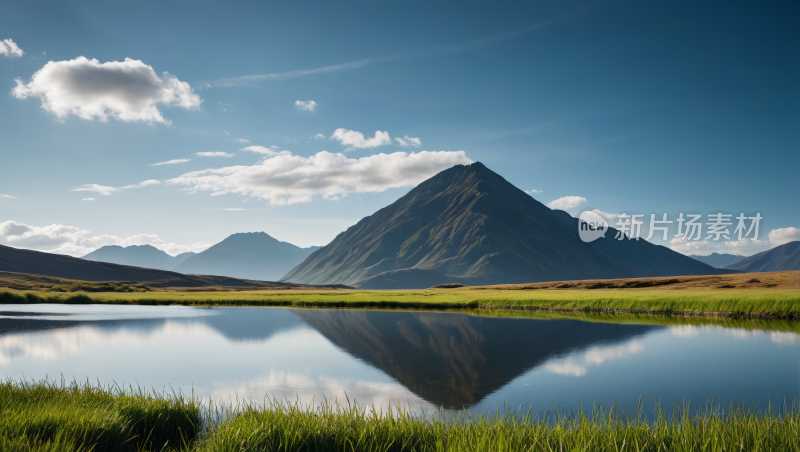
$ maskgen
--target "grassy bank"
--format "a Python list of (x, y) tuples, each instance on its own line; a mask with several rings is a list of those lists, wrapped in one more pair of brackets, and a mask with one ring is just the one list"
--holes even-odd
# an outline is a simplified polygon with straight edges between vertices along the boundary
[(541, 309), (560, 311), (611, 311), (662, 314), (721, 313), (735, 317), (758, 317), (788, 319), (800, 319), (800, 290), (771, 288), (698, 290), (642, 289), (557, 290), (511, 290), (488, 287), (481, 288), (378, 291), (344, 290), (302, 290), (223, 292), (128, 292), (62, 293), (27, 291), (0, 291), (0, 303), (86, 303), (209, 306), (269, 306), (343, 308), (413, 309), (496, 309), (500, 308)]
[(800, 418), (793, 407), (759, 410), (746, 407), (692, 409), (687, 406), (674, 408), (668, 412), (655, 409), (645, 421), (645, 412), (633, 413), (630, 418), (614, 410), (596, 409), (548, 418), (507, 410), (475, 414), (462, 413), (417, 415), (398, 407), (364, 409), (353, 403), (345, 406), (322, 404), (313, 408), (267, 401), (266, 406), (249, 405), (206, 407), (205, 412), (210, 414), (204, 428), (199, 427), (199, 414), (202, 409), (195, 400), (172, 394), (135, 393), (76, 384), (62, 386), (51, 382), (26, 383), (8, 381), (0, 386), (0, 450), (27, 451), (150, 451), (163, 450), (207, 452), (260, 451), (585, 451), (669, 451), (798, 450), (800, 446)]
[(173, 394), (160, 394), (130, 389), (96, 387), (89, 384), (21, 381), (6, 381), (0, 384), (0, 451), (122, 451), (129, 450), (144, 451), (185, 450), (190, 442), (200, 431), (200, 407), (197, 401)]

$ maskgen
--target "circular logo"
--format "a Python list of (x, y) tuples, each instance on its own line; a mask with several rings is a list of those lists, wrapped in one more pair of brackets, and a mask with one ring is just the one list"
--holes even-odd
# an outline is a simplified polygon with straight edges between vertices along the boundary
[(604, 238), (606, 232), (609, 226), (605, 219), (596, 213), (587, 210), (581, 213), (579, 217), (579, 235), (583, 242), (591, 242), (600, 238)]

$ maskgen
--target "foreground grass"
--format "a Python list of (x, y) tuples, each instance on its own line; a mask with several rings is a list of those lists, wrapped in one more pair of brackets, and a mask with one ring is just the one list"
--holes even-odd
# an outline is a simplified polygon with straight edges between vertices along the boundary
[[(263, 451), (531, 451), (673, 451), (800, 450), (800, 419), (794, 406), (759, 411), (746, 405), (724, 409), (712, 406), (695, 412), (687, 406), (676, 407), (669, 413), (656, 408), (647, 419), (641, 410), (629, 418), (613, 409), (599, 409), (548, 418), (503, 409), (479, 414), (457, 413), (414, 414), (401, 406), (366, 410), (356, 404), (323, 403), (309, 406), (267, 400), (264, 405), (247, 404), (199, 407), (195, 399), (186, 399), (176, 394), (158, 395), (97, 388), (85, 384), (59, 385), (52, 382), (6, 382), (0, 386), (0, 450), (27, 451), (140, 451), (171, 450), (205, 452)], [(202, 409), (206, 414), (206, 426), (200, 430), (199, 415)]]
[(652, 290), (620, 289), (580, 290), (502, 290), (489, 287), (429, 290), (364, 291), (358, 290), (298, 290), (231, 292), (158, 292), (61, 293), (26, 291), (0, 291), (0, 303), (85, 303), (208, 306), (280, 306), (293, 307), (411, 309), (468, 309), (491, 308), (542, 309), (584, 311), (640, 311), (659, 314), (684, 313), (722, 313), (735, 317), (757, 317), (791, 319), (800, 319), (800, 290), (784, 289)]
[(17, 382), (8, 380), (0, 384), (0, 451), (147, 451), (182, 450), (200, 432), (200, 406), (195, 400), (174, 394), (159, 394), (136, 390), (125, 391), (118, 388), (102, 388), (87, 384), (25, 381)]

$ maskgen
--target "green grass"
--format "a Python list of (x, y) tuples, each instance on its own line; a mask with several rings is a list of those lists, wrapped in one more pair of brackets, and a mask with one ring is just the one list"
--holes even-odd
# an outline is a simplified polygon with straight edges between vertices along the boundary
[(737, 317), (758, 317), (788, 319), (800, 319), (800, 291), (789, 289), (662, 290), (656, 289), (544, 290), (509, 290), (464, 288), (448, 290), (355, 291), (347, 290), (312, 291), (288, 290), (280, 291), (220, 292), (104, 292), (67, 294), (40, 292), (0, 292), (0, 303), (88, 303), (207, 306), (291, 306), (295, 307), (409, 309), (477, 309), (481, 307), (497, 308), (501, 307), (583, 311), (617, 310), (622, 311), (643, 311), (659, 314), (669, 314), (693, 312), (723, 313)]
[(94, 451), (144, 451), (185, 450), (187, 445), (200, 431), (200, 405), (196, 400), (177, 394), (160, 394), (139, 390), (110, 387), (106, 388), (74, 382), (69, 384), (47, 380), (39, 382), (6, 380), (0, 384), (0, 451)]
[[(763, 451), (800, 449), (800, 417), (793, 405), (761, 410), (745, 406), (731, 406), (725, 409), (711, 404), (698, 411), (687, 405), (676, 406), (668, 412), (657, 407), (651, 412), (639, 409), (629, 417), (613, 408), (593, 407), (586, 412), (580, 409), (576, 413), (559, 412), (554, 418), (540, 417), (505, 408), (483, 413), (415, 413), (402, 406), (365, 409), (354, 402), (343, 405), (325, 402), (312, 407), (266, 399), (264, 404), (251, 404), (199, 406), (196, 399), (174, 394), (156, 394), (77, 384), (64, 385), (53, 382), (6, 382), (0, 385), (0, 451), (156, 451), (167, 450), (191, 452), (282, 451), (599, 451)], [(205, 427), (200, 429), (200, 412), (206, 413)]]

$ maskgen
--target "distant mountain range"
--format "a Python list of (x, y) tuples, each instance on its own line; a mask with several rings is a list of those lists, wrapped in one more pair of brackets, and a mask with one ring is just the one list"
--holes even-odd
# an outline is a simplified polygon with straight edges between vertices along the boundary
[(800, 270), (800, 241), (794, 241), (785, 244), (740, 260), (725, 267), (725, 269), (738, 270), (745, 272), (774, 272), (781, 271)]
[(550, 209), (481, 164), (454, 166), (425, 181), (394, 203), (365, 218), (336, 237), (330, 244), (315, 252), (284, 276), (283, 281), (307, 284), (338, 284), (377, 289), (420, 288), (453, 282), (465, 284), (495, 284), (587, 279), (717, 274), (725, 272), (661, 246), (642, 240), (614, 240), (616, 229), (609, 229), (604, 238), (588, 243), (581, 241), (578, 232), (578, 220), (565, 212)]
[(241, 286), (262, 287), (270, 284), (225, 277), (213, 276), (184, 275), (175, 272), (93, 261), (62, 255), (14, 248), (0, 245), (0, 271), (50, 276), (85, 281), (97, 281), (126, 282), (144, 284), (154, 287), (198, 287), (221, 286)]
[(147, 268), (166, 270), (171, 270), (196, 253), (192, 252), (182, 253), (173, 257), (166, 253), (150, 245), (135, 245), (124, 247), (114, 245), (110, 246), (104, 246), (82, 257), (81, 259)]
[(722, 268), (734, 263), (745, 258), (745, 256), (732, 254), (727, 254), (714, 253), (705, 256), (699, 255), (687, 255), (690, 257), (713, 267), (718, 268)]
[(181, 263), (174, 267), (174, 271), (187, 274), (217, 275), (264, 281), (276, 281), (301, 262), (320, 247), (301, 248), (286, 242), (279, 241), (263, 232), (233, 234), (217, 244), (202, 252), (187, 258)]

